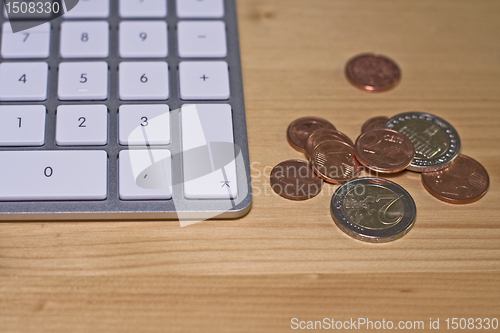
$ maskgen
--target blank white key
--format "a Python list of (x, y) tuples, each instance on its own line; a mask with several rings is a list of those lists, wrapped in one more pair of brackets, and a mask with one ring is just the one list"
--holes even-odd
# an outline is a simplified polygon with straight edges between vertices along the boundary
[(167, 23), (164, 21), (122, 21), (119, 26), (119, 49), (120, 57), (125, 58), (163, 58), (168, 55), (167, 40)]
[(122, 100), (165, 100), (169, 98), (169, 87), (168, 66), (166, 62), (122, 62), (119, 66), (119, 98)]
[(107, 107), (104, 105), (61, 105), (57, 108), (56, 123), (56, 143), (59, 145), (105, 145), (107, 142), (107, 128), (108, 118)]
[(187, 199), (226, 199), (237, 198), (237, 184), (235, 158), (235, 152), (233, 132), (232, 114), (230, 105), (224, 104), (198, 104), (196, 105), (183, 105), (181, 111), (181, 121), (182, 155), (184, 195)]
[(44, 105), (5, 105), (0, 107), (0, 146), (40, 146), (44, 144), (46, 110)]
[(179, 67), (180, 93), (181, 99), (186, 100), (224, 100), (229, 99), (230, 95), (228, 67), (226, 61), (215, 61), (205, 62), (201, 61), (199, 62), (180, 62)]
[(225, 23), (222, 21), (182, 21), (178, 23), (178, 48), (179, 56), (185, 58), (221, 58), (226, 57), (227, 53)]
[(0, 160), (9, 162), (0, 164), (0, 201), (15, 200), (104, 200), (107, 196), (107, 153), (103, 151), (0, 151)]
[(72, 9), (68, 12), (64, 14), (64, 18), (105, 18), (109, 17), (109, 10), (110, 0), (79, 0), (78, 4)]
[(167, 0), (119, 0), (119, 9), (120, 17), (125, 18), (161, 18), (166, 17), (167, 13)]
[(168, 145), (170, 142), (170, 114), (168, 105), (164, 104), (134, 105), (121, 105), (119, 111), (119, 143), (122, 145)]
[(170, 150), (149, 149), (151, 150), (122, 150), (119, 154), (119, 198), (123, 200), (152, 199), (172, 199), (171, 155)]
[(67, 62), (59, 64), (58, 96), (60, 100), (105, 100), (108, 96), (108, 66), (106, 62)]
[(177, 16), (180, 18), (222, 18), (224, 15), (224, 5), (223, 0), (176, 0)]
[(60, 56), (64, 58), (106, 58), (109, 54), (109, 23), (105, 21), (84, 21), (72, 22), (64, 21), (61, 25)]
[(8, 63), (0, 63), (0, 101), (43, 101), (47, 99), (48, 64), (44, 62), (16, 63), (12, 62)]
[(0, 49), (2, 57), (8, 59), (16, 58), (20, 59), (41, 58), (45, 58), (49, 57), (50, 35), (50, 23), (46, 23), (17, 33), (12, 33), (11, 25), (7, 22), (4, 22), (3, 26), (1, 47)]

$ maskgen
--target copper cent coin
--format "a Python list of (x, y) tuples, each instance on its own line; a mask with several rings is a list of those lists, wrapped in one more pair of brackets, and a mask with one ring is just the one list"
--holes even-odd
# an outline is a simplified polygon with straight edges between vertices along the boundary
[(288, 160), (282, 162), (275, 166), (271, 172), (270, 181), (271, 187), (278, 195), (291, 200), (307, 200), (319, 194), (322, 188), (322, 180), (316, 175), (308, 162), (300, 160)]
[(348, 61), (345, 70), (347, 79), (355, 86), (363, 90), (370, 92), (378, 92), (390, 89), (397, 85), (400, 80), (401, 74), (400, 70), (394, 61), (384, 56), (375, 54), (363, 54), (355, 57)]
[(368, 119), (362, 126), (362, 130), (361, 128), (362, 133), (364, 133), (374, 129), (377, 129), (384, 128), (385, 123), (389, 120), (389, 117), (383, 116), (377, 116), (379, 117), (375, 117)]
[(311, 160), (314, 170), (319, 177), (330, 183), (343, 183), (356, 177), (359, 170), (359, 164), (356, 159), (354, 153), (354, 149), (347, 143), (336, 140), (332, 140), (322, 142), (315, 147), (311, 156)]
[(335, 130), (337, 129), (331, 123), (324, 119), (316, 117), (304, 117), (294, 120), (289, 126), (287, 130), (287, 139), (290, 145), (295, 149), (303, 153), (305, 152), (305, 148), (306, 142), (310, 134), (316, 130), (321, 128), (325, 128)]
[(381, 129), (375, 129), (368, 132), (361, 134), (356, 141), (355, 148), (356, 157), (360, 163), (370, 169), (383, 173), (395, 173), (406, 169), (412, 163), (415, 153), (415, 149), (410, 139), (405, 135), (395, 130)]
[(331, 212), (335, 222), (343, 232), (356, 239), (367, 242), (381, 243), (395, 240), (405, 235), (413, 227), (416, 217), (416, 206), (412, 197), (406, 190), (397, 184), (388, 180), (379, 178), (358, 178), (345, 183), (338, 188), (332, 196), (331, 205)]
[(323, 128), (324, 129), (319, 129), (314, 131), (308, 138), (306, 142), (305, 150), (305, 154), (309, 159), (315, 147), (320, 143), (324, 141), (335, 140), (341, 141), (346, 143), (353, 147), (354, 147), (354, 144), (350, 138), (346, 135), (341, 132), (335, 130)]
[(422, 182), (427, 191), (437, 198), (446, 202), (457, 204), (464, 204), (473, 202), (478, 200), (484, 196), (489, 186), (489, 177), (487, 171), (480, 163), (469, 157), (459, 154), (449, 166), (442, 170), (422, 173)]

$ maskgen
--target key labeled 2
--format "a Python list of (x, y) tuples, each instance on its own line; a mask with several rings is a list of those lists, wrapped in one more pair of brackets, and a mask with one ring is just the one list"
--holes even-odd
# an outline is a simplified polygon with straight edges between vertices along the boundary
[(107, 130), (108, 124), (108, 111), (106, 105), (61, 105), (57, 108), (56, 123), (56, 143), (59, 145), (105, 145), (108, 140)]

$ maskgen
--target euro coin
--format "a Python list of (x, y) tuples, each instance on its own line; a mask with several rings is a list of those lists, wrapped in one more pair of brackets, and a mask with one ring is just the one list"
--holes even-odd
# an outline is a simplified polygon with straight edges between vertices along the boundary
[(407, 234), (414, 224), (416, 217), (416, 206), (413, 199), (409, 193), (399, 185), (386, 179), (376, 178), (359, 178), (347, 182), (340, 186), (334, 193), (331, 200), (331, 211), (333, 219), (339, 228), (349, 236), (362, 241), (374, 243), (381, 243), (395, 240)]
[(290, 145), (295, 149), (303, 153), (305, 152), (305, 148), (306, 142), (310, 134), (316, 130), (321, 128), (325, 128), (335, 130), (337, 129), (328, 121), (322, 118), (314, 117), (303, 117), (298, 119), (297, 119), (290, 124), (287, 130), (287, 139)]
[(415, 150), (415, 156), (408, 169), (412, 171), (420, 172), (427, 171), (435, 171), (446, 168), (454, 159), (458, 155), (461, 145), (459, 136), (456, 130), (446, 121), (432, 114), (421, 112), (408, 112), (392, 116), (384, 126), (384, 128), (395, 130), (404, 134), (410, 139), (414, 146)]
[(270, 181), (271, 187), (278, 195), (291, 200), (306, 200), (316, 196), (321, 192), (323, 182), (314, 172), (308, 162), (300, 160), (288, 160), (282, 162), (275, 166), (271, 172)]
[(422, 173), (422, 182), (427, 191), (435, 197), (443, 201), (456, 204), (465, 204), (475, 202), (484, 196), (489, 186), (489, 177), (487, 171), (480, 163), (469, 157), (459, 154), (451, 164), (447, 168), (437, 171)]

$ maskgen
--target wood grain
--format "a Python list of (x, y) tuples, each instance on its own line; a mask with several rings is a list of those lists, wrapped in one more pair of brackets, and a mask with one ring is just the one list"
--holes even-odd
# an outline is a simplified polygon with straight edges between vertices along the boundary
[[(427, 325), (430, 318), (465, 317), (500, 318), (500, 97), (500, 3), (496, 0), (469, 1), (461, 0), (375, 0), (238, 0), (243, 69), (254, 196), (252, 211), (244, 218), (236, 221), (209, 221), (182, 228), (176, 222), (0, 223), (0, 332), (80, 332), (93, 331), (146, 332), (290, 332), (290, 319), (313, 320), (367, 317), (373, 320), (423, 320)], [(324, 116), (354, 140), (368, 117), (412, 110), (425, 111), (441, 116), (455, 126), (462, 139), (462, 152), (481, 162), (489, 172), (491, 185), (484, 199), (470, 205), (452, 205), (434, 199), (421, 185), (419, 174), (408, 172), (388, 177), (408, 189), (417, 204), (418, 214), (414, 229), (401, 239), (389, 244), (366, 244), (347, 237), (333, 223), (329, 210), (330, 198), (336, 187), (326, 185), (319, 197), (303, 202), (293, 202), (274, 195), (269, 186), (269, 171), (282, 160), (303, 157), (286, 143), (285, 132), (290, 121), (302, 116)], [(402, 69), (402, 81), (393, 91), (372, 95), (358, 90), (347, 82), (343, 73), (346, 60), (361, 52), (378, 52), (393, 58)]]

